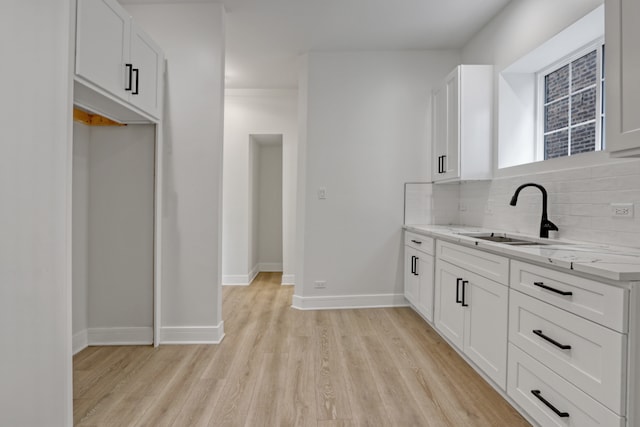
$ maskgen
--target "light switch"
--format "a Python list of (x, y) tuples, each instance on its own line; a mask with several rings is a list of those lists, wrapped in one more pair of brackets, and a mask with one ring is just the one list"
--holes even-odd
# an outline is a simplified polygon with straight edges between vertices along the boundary
[(318, 199), (322, 200), (327, 198), (326, 189), (327, 188), (321, 187), (318, 190)]

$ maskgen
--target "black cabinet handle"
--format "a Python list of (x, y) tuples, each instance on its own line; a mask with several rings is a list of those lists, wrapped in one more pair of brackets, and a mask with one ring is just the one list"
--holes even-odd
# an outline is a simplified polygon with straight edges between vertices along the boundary
[(132, 69), (132, 64), (128, 63), (124, 65), (126, 66), (127, 71), (128, 75), (128, 82), (126, 86), (125, 87), (125, 91), (131, 91), (132, 89), (132, 73), (133, 67)]
[(422, 243), (421, 241), (413, 240), (410, 241), (416, 244), (421, 245)]
[(466, 305), (465, 290), (466, 284), (468, 284), (468, 281), (464, 280), (462, 282), (462, 290), (461, 303), (463, 307), (467, 307), (468, 305), (467, 303)]
[(567, 345), (561, 344), (553, 339), (543, 334), (541, 330), (532, 330), (533, 333), (554, 345), (563, 350), (568, 350), (572, 348), (571, 345)]
[(569, 296), (573, 295), (573, 292), (569, 291), (562, 291), (546, 285), (545, 286), (543, 282), (533, 282), (534, 285), (542, 288), (559, 294), (565, 296)]
[(459, 292), (460, 283), (462, 280), (462, 278), (457, 278), (456, 283), (456, 303), (462, 303), (462, 300), (461, 300), (459, 295), (460, 291)]
[(417, 270), (417, 265), (418, 257), (414, 256), (412, 256), (412, 270), (411, 272), (412, 274), (417, 276), (418, 275)]
[(442, 173), (446, 173), (447, 170), (446, 165), (446, 155), (443, 155), (442, 158)]
[(567, 412), (562, 412), (559, 410), (542, 396), (540, 390), (531, 390), (531, 393), (543, 403), (557, 415), (557, 416), (563, 418), (568, 417), (571, 415)]
[(132, 95), (138, 95), (139, 93), (139, 69), (134, 69), (136, 68), (132, 69), (133, 73), (135, 73), (135, 88), (133, 92), (132, 91)]

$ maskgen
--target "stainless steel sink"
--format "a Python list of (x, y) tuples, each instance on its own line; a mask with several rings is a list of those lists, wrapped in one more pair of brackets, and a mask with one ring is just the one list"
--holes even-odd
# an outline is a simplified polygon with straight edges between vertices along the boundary
[(492, 232), (488, 233), (460, 233), (461, 235), (481, 240), (483, 240), (515, 246), (543, 245), (551, 245), (564, 244), (554, 241), (543, 241), (539, 239), (530, 239), (519, 237), (515, 237), (509, 236), (504, 233), (497, 233)]

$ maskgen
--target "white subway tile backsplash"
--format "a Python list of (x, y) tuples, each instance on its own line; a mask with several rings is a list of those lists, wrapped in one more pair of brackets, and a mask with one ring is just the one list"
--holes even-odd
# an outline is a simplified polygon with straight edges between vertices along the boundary
[[(538, 191), (528, 188), (520, 194), (516, 208), (508, 205), (516, 188), (523, 183), (534, 182), (544, 185), (549, 195), (548, 218), (560, 227), (559, 237), (598, 243), (636, 247), (640, 247), (640, 160), (635, 160), (614, 161), (610, 164), (515, 177), (500, 178), (489, 181), (463, 183), (458, 187), (460, 201), (465, 207), (465, 211), (457, 213), (460, 223), (475, 226), (482, 226), (507, 231), (537, 234), (539, 226), (541, 209), (541, 197)], [(612, 218), (610, 203), (634, 203), (635, 214), (634, 218)], [(452, 205), (451, 197), (456, 194), (449, 189), (443, 199), (444, 205)], [(438, 205), (438, 194), (434, 193), (434, 204)]]

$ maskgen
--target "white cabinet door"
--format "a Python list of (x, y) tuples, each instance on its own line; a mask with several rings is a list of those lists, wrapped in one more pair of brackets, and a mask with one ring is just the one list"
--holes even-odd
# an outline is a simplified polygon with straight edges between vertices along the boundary
[(446, 124), (447, 128), (446, 149), (443, 165), (445, 172), (444, 177), (446, 180), (460, 177), (459, 162), (460, 138), (460, 113), (459, 109), (460, 105), (460, 72), (461, 68), (457, 67), (447, 78), (446, 83), (447, 105)]
[(492, 66), (484, 65), (460, 65), (449, 74), (441, 85), (434, 90), (432, 95), (433, 117), (433, 160), (432, 178), (434, 182), (446, 181), (491, 179), (492, 173), (492, 148), (493, 70)]
[(434, 323), (439, 332), (452, 342), (456, 346), (461, 350), (463, 349), (464, 325), (464, 312), (461, 302), (460, 287), (465, 271), (448, 263), (436, 260), (435, 282)]
[(404, 293), (405, 297), (412, 305), (416, 306), (418, 303), (418, 292), (419, 278), (416, 272), (417, 266), (417, 255), (418, 251), (408, 246), (405, 246), (405, 260), (404, 283)]
[(462, 284), (464, 297), (462, 299), (465, 306), (465, 322), (464, 353), (497, 384), (506, 390), (508, 322), (508, 288), (505, 286), (480, 276), (466, 272)]
[(418, 302), (417, 307), (421, 314), (428, 320), (432, 322), (433, 318), (434, 283), (434, 257), (418, 251), (417, 271), (418, 277)]
[(125, 90), (125, 65), (129, 59), (130, 37), (130, 17), (122, 7), (114, 0), (78, 0), (77, 11), (76, 55), (76, 74), (84, 78), (88, 81), (123, 99), (128, 96)]
[(444, 84), (435, 90), (433, 94), (433, 121), (434, 149), (433, 161), (434, 167), (432, 175), (434, 182), (448, 180), (455, 178), (459, 175), (458, 171), (459, 133), (459, 113), (458, 109), (459, 103), (459, 72), (460, 68), (458, 67), (446, 77)]
[(140, 27), (133, 23), (131, 27), (131, 62), (133, 67), (132, 78), (133, 76), (132, 89), (130, 93), (130, 102), (134, 105), (157, 118), (161, 115), (160, 87), (164, 58), (162, 51), (148, 35), (142, 31)]
[(447, 146), (447, 87), (444, 85), (435, 90), (432, 97), (433, 117), (433, 159), (432, 176), (434, 182), (443, 180), (445, 176), (446, 170), (444, 166), (444, 162), (446, 158)]
[(640, 37), (640, 2), (636, 0), (606, 0), (605, 5), (605, 28), (606, 50), (605, 60), (606, 74), (606, 105), (605, 109), (606, 125), (606, 146), (613, 156), (640, 156), (640, 93), (640, 45), (638, 41)]

